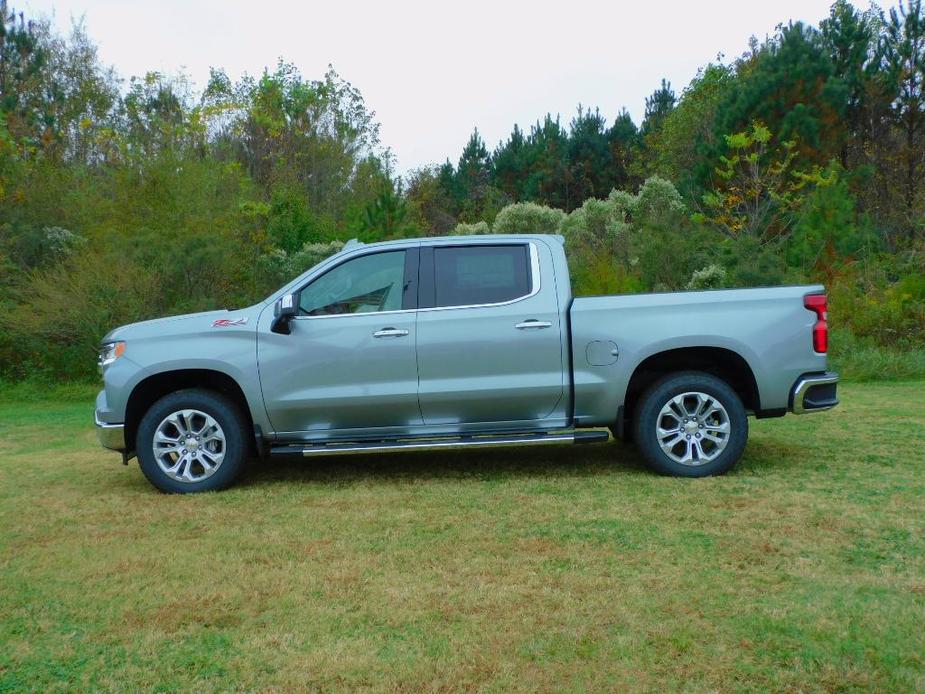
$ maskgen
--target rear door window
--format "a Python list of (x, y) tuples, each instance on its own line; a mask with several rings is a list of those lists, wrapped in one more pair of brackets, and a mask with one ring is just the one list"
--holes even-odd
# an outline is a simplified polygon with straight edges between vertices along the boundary
[(500, 303), (527, 296), (531, 291), (529, 256), (527, 244), (512, 245), (489, 245), (438, 247), (434, 249), (434, 261), (435, 307), (469, 306)]

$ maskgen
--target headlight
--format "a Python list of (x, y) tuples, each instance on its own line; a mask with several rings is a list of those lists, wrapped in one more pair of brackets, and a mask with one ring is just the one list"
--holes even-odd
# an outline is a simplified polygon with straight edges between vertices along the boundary
[(102, 345), (99, 352), (99, 359), (98, 363), (101, 368), (112, 363), (124, 354), (126, 345), (125, 341), (107, 343)]

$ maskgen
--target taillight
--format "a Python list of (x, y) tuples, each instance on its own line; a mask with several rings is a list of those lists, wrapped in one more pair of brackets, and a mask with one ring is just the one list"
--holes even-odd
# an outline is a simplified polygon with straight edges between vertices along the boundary
[(815, 312), (817, 316), (817, 321), (813, 328), (813, 346), (815, 351), (821, 353), (827, 352), (828, 331), (827, 328), (827, 296), (824, 294), (816, 294), (804, 296), (804, 307)]

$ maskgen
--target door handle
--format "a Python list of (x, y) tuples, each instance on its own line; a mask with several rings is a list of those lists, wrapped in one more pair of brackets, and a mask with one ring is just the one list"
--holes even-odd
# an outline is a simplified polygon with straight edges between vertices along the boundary
[(373, 333), (373, 338), (400, 337), (408, 336), (409, 331), (404, 329), (397, 329), (389, 327), (390, 328), (384, 328)]
[(517, 330), (540, 329), (550, 328), (553, 324), (551, 322), (541, 321), (534, 319), (530, 319), (514, 325)]

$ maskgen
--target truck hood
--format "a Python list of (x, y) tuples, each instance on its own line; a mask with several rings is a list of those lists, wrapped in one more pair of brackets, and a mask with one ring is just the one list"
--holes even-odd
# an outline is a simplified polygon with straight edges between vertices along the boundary
[(243, 329), (254, 330), (256, 326), (256, 320), (263, 305), (257, 305), (246, 308), (231, 310), (226, 309), (173, 316), (138, 322), (118, 327), (106, 334), (102, 341), (107, 342), (119, 340), (133, 340), (141, 338), (192, 335), (214, 330), (218, 332), (231, 328), (239, 330)]

